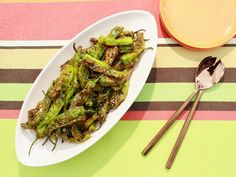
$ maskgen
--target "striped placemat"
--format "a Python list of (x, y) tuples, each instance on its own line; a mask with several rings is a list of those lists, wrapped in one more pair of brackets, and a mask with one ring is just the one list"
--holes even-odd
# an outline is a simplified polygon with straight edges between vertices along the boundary
[[(220, 48), (208, 51), (191, 51), (180, 46), (170, 39), (162, 27), (159, 19), (158, 0), (138, 0), (82, 1), (78, 2), (74, 1), (58, 0), (54, 2), (47, 0), (38, 0), (34, 2), (30, 0), (13, 0), (0, 3), (0, 137), (2, 146), (0, 150), (0, 177), (7, 177), (29, 177), (51, 176), (62, 177), (68, 176), (95, 177), (144, 177), (152, 177), (157, 176), (170, 177), (236, 177), (234, 169), (236, 156), (234, 137), (236, 133), (236, 46), (236, 39), (232, 39), (229, 43)], [(157, 18), (159, 39), (156, 59), (147, 81), (136, 101), (118, 124), (101, 140), (82, 154), (62, 163), (48, 167), (32, 168), (21, 165), (16, 158), (14, 144), (15, 126), (20, 109), (26, 95), (35, 79), (54, 54), (75, 35), (89, 25), (106, 16), (122, 11), (140, 9), (149, 11)], [(167, 171), (164, 166), (175, 140), (182, 125), (186, 112), (172, 129), (150, 154), (145, 158), (141, 156), (141, 151), (148, 142), (164, 123), (189, 95), (194, 90), (194, 72), (201, 59), (210, 55), (221, 58), (226, 67), (226, 72), (223, 80), (215, 87), (205, 92), (184, 142), (171, 170)]]

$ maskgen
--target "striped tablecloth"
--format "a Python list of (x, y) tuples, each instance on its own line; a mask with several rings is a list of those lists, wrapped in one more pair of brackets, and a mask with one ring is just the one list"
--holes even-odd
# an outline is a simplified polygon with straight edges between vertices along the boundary
[[(30, 0), (13, 0), (0, 3), (0, 140), (1, 144), (0, 151), (0, 177), (64, 177), (68, 176), (73, 177), (157, 177), (236, 177), (236, 72), (236, 39), (232, 39), (229, 43), (222, 47), (214, 50), (200, 52), (188, 50), (178, 45), (171, 40), (160, 25), (158, 8), (159, 0), (136, 0), (96, 1), (66, 2), (66, 0), (56, 0), (57, 2), (49, 3), (49, 0), (38, 0), (34, 2)], [(21, 165), (16, 158), (14, 141), (16, 121), (23, 101), (33, 82), (41, 70), (55, 53), (70, 39), (83, 29), (97, 20), (117, 12), (132, 9), (142, 9), (151, 12), (156, 18), (158, 24), (159, 40), (156, 59), (146, 84), (135, 102), (119, 123), (101, 140), (83, 153), (69, 160), (59, 164), (47, 167), (33, 168)], [(181, 119), (153, 150), (146, 158), (141, 155), (141, 151), (144, 147), (170, 116), (190, 94), (194, 88), (194, 72), (200, 60), (209, 55), (217, 56), (222, 59), (227, 68), (223, 81), (213, 88), (205, 92), (189, 130), (173, 166), (171, 170), (166, 170), (164, 166), (183, 122)]]

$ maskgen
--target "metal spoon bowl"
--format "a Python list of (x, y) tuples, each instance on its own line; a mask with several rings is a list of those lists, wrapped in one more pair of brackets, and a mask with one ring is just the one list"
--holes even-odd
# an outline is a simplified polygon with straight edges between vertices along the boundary
[(209, 89), (210, 88), (220, 81), (224, 74), (225, 70), (224, 64), (219, 59), (217, 62), (217, 59), (218, 58), (209, 56), (202, 60), (202, 61), (199, 65), (196, 73), (195, 80), (196, 85), (196, 89), (201, 90)]

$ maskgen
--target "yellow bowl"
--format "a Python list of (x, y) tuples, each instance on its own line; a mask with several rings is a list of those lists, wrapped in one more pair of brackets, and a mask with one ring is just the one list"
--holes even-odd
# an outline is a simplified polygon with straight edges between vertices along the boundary
[(200, 50), (213, 48), (221, 46), (229, 40), (235, 36), (236, 32), (236, 0), (160, 0), (160, 16), (163, 24), (169, 34), (179, 43), (184, 46), (192, 49), (196, 49)]

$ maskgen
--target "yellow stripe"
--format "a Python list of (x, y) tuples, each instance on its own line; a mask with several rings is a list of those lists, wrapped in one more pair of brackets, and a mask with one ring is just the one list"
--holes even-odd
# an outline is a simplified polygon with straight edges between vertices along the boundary
[(183, 48), (184, 47), (158, 47), (157, 51), (157, 55), (154, 67), (161, 67), (159, 68), (166, 67), (197, 67), (197, 66), (202, 59), (207, 56), (215, 56), (221, 59), (223, 59), (222, 60), (226, 67), (236, 67), (236, 47), (222, 47), (217, 49), (205, 51), (195, 51)]
[[(194, 51), (186, 49), (182, 47), (171, 47), (165, 46), (167, 47), (158, 47), (156, 58), (155, 62), (153, 67), (161, 68), (166, 67), (196, 67), (203, 58), (207, 56), (212, 55), (216, 56), (222, 59), (226, 67), (236, 67), (236, 47), (222, 47), (214, 50), (204, 51)], [(53, 56), (60, 49), (0, 49), (0, 68), (10, 69), (11, 68), (15, 68), (22, 69), (20, 68), (29, 69), (43, 68)]]
[(44, 67), (48, 62), (56, 53), (59, 49), (0, 49), (0, 68), (11, 69), (9, 68), (20, 69), (24, 68), (25, 69), (40, 69)]

